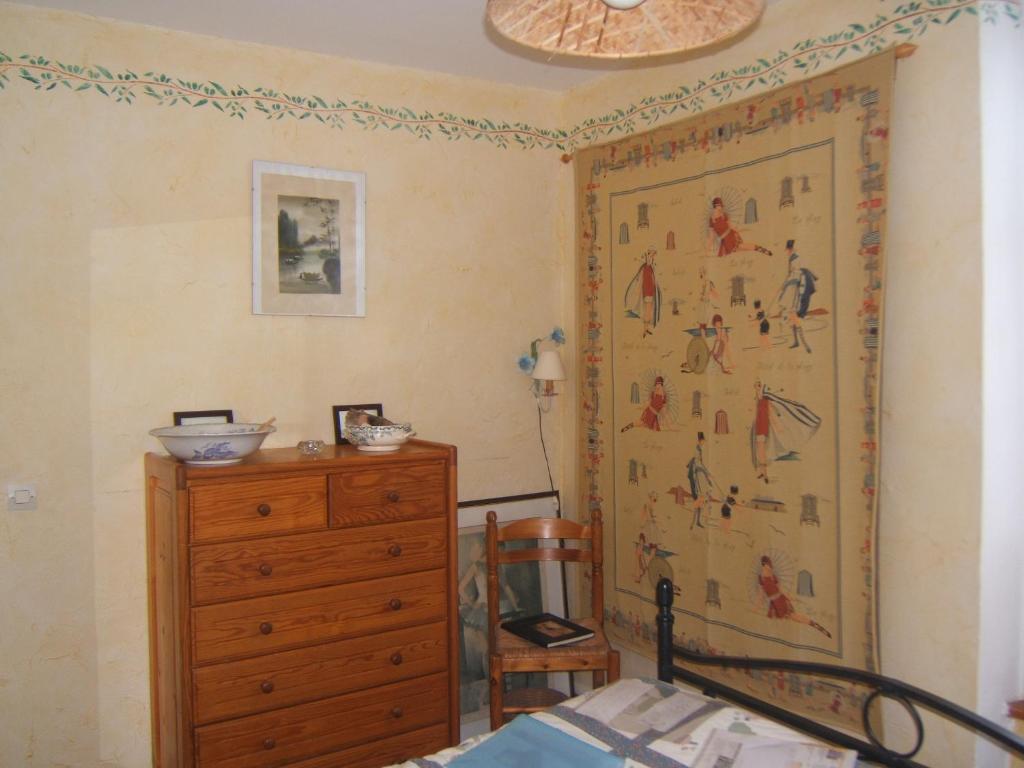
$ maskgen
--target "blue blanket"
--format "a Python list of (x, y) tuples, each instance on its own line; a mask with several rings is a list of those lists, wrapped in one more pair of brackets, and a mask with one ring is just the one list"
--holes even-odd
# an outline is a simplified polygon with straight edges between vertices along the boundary
[(624, 760), (574, 738), (531, 717), (520, 716), (500, 730), (495, 735), (469, 752), (452, 760), (449, 768), (493, 768), (507, 766), (511, 768), (580, 768), (623, 768)]

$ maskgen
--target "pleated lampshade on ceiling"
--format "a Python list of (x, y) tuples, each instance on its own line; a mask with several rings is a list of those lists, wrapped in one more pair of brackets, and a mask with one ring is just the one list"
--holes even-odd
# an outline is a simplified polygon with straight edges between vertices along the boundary
[(488, 20), (497, 32), (516, 43), (554, 54), (615, 59), (655, 56), (692, 50), (728, 40), (753, 25), (763, 13), (765, 0), (644, 0), (638, 3), (634, 0), (488, 0), (486, 14)]

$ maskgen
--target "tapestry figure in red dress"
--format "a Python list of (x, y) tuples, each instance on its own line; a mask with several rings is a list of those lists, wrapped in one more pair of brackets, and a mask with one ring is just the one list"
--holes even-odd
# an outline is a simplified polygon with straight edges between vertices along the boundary
[(821, 418), (804, 404), (782, 396), (772, 391), (758, 379), (755, 383), (755, 414), (751, 429), (751, 441), (753, 465), (757, 471), (757, 478), (769, 482), (768, 467), (769, 461), (799, 461), (801, 448), (812, 438), (821, 425)]
[(625, 311), (627, 317), (636, 318), (641, 318), (643, 323), (643, 338), (652, 334), (660, 319), (661, 302), (662, 296), (655, 269), (655, 262), (656, 250), (652, 247), (645, 251), (642, 262), (635, 275), (627, 286), (625, 294)]
[(738, 251), (755, 251), (771, 256), (772, 251), (760, 245), (744, 241), (738, 230), (733, 227), (728, 214), (725, 210), (724, 203), (721, 197), (715, 197), (712, 202), (712, 211), (708, 222), (709, 232), (709, 241), (708, 248), (709, 252), (716, 252), (719, 257), (726, 256)]
[(830, 638), (832, 634), (818, 623), (809, 617), (796, 611), (791, 601), (782, 591), (777, 577), (774, 571), (773, 562), (769, 556), (765, 555), (760, 558), (761, 572), (758, 578), (758, 582), (768, 603), (768, 618), (787, 619), (808, 625)]
[(654, 385), (651, 391), (648, 402), (640, 416), (637, 420), (626, 425), (620, 431), (625, 432), (634, 427), (642, 426), (655, 431), (661, 431), (661, 420), (663, 411), (669, 403), (669, 397), (666, 390), (663, 376), (657, 376), (654, 381)]

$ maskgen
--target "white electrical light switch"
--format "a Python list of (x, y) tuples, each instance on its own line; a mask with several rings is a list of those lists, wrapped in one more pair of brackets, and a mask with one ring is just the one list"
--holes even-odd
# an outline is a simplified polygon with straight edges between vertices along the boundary
[(20, 484), (8, 484), (7, 489), (7, 507), (9, 511), (29, 511), (37, 509), (37, 492), (35, 483), (22, 483)]

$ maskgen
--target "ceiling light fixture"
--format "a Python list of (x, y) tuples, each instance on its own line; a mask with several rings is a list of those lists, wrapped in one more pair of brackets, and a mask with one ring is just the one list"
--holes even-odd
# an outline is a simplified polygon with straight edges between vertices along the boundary
[(486, 16), (496, 31), (513, 42), (550, 53), (583, 57), (615, 59), (647, 57), (688, 51), (728, 40), (753, 25), (763, 13), (765, 0), (488, 0)]

